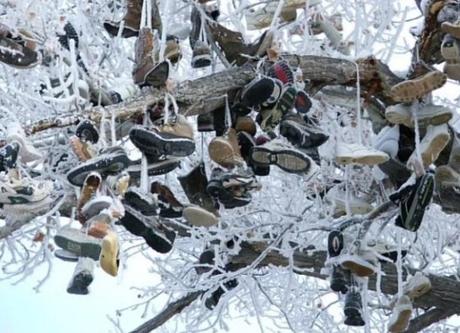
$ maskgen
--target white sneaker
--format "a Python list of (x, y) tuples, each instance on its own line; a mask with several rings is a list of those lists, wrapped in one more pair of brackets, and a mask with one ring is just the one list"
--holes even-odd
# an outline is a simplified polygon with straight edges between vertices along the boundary
[[(448, 108), (443, 106), (437, 105), (429, 104), (423, 106), (418, 109), (416, 113), (418, 124), (420, 127), (425, 128), (431, 125), (440, 125), (446, 123), (451, 120), (453, 116), (452, 111)], [(385, 113), (385, 116), (388, 121), (395, 124), (402, 124), (408, 127), (414, 128), (415, 121), (412, 114), (411, 107), (403, 104), (399, 104), (388, 107)]]
[[(325, 196), (326, 200), (335, 205), (334, 208), (334, 217), (337, 217), (345, 215), (347, 211), (346, 209), (347, 201), (346, 195), (346, 191), (342, 189), (337, 185), (329, 190)], [(350, 208), (351, 214), (356, 215), (362, 215), (367, 213), (372, 210), (372, 205), (364, 199), (356, 197), (350, 193), (350, 196), (348, 202)]]
[(50, 195), (53, 185), (51, 181), (43, 181), (26, 178), (19, 178), (12, 176), (9, 174), (3, 174), (0, 179), (0, 203), (7, 205), (14, 205), (38, 202), (46, 198)]
[(353, 144), (343, 143), (339, 142), (337, 147), (336, 160), (337, 163), (346, 165), (350, 164), (373, 165), (377, 165), (385, 162), (389, 160), (389, 156), (385, 153), (370, 147), (366, 147), (358, 144)]
[[(426, 167), (436, 161), (439, 155), (449, 142), (451, 136), (450, 135), (447, 124), (435, 126), (428, 126), (427, 130), (425, 135), (420, 143), (420, 152), (422, 159), (424, 167)], [(414, 151), (408, 160), (407, 165), (412, 166), (416, 165), (416, 151)]]
[(15, 140), (19, 143), (20, 147), (18, 154), (24, 164), (29, 162), (36, 161), (42, 158), (43, 154), (32, 145), (26, 137), (25, 133), (22, 127), (18, 123), (14, 123), (8, 126), (7, 133), (7, 142), (11, 142)]
[(389, 321), (388, 328), (389, 332), (395, 333), (402, 332), (408, 327), (413, 308), (411, 301), (408, 296), (405, 295), (398, 299), (395, 306), (394, 306), (392, 315)]
[(399, 126), (385, 126), (379, 133), (375, 138), (373, 147), (378, 150), (387, 153), (391, 158), (395, 158), (398, 152), (399, 148), (399, 141), (400, 135)]

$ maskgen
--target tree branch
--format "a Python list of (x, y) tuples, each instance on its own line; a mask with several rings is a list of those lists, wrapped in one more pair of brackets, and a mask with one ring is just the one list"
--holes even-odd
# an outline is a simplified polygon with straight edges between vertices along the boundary
[(447, 318), (457, 313), (451, 309), (436, 308), (426, 312), (419, 316), (411, 320), (408, 329), (403, 333), (415, 333), (419, 332), (428, 327), (434, 323), (438, 322)]

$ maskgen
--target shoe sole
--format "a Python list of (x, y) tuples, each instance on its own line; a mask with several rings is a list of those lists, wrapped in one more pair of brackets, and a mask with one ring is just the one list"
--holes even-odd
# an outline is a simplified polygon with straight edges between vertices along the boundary
[(210, 227), (217, 224), (218, 220), (212, 213), (208, 212), (202, 212), (199, 210), (192, 207), (188, 208), (183, 209), (183, 216), (187, 222), (188, 221), (191, 225), (198, 227)]
[(459, 39), (460, 39), (460, 26), (458, 25), (453, 24), (449, 22), (443, 22), (441, 25), (441, 30), (445, 33), (447, 33), (453, 36), (454, 38)]
[(194, 56), (192, 59), (192, 64), (191, 62), (192, 68), (201, 68), (208, 67), (212, 64), (212, 60), (210, 55), (206, 54), (204, 55)]
[(336, 162), (339, 164), (347, 165), (352, 164), (369, 165), (371, 165), (369, 166), (382, 164), (388, 160), (388, 158), (378, 155), (373, 155), (369, 156), (357, 157), (346, 156), (336, 157)]
[(406, 113), (396, 112), (398, 111), (393, 111), (390, 109), (385, 113), (385, 117), (390, 123), (395, 124), (402, 124), (408, 127), (412, 127), (412, 118), (410, 112)]
[(210, 142), (208, 146), (208, 151), (209, 155), (213, 161), (222, 166), (228, 168), (232, 168), (238, 164), (235, 158), (236, 154), (232, 146), (227, 140), (223, 138), (217, 137)]
[(388, 328), (389, 332), (395, 333), (399, 332), (403, 332), (408, 326), (411, 317), (412, 311), (410, 310), (402, 310), (399, 314), (398, 318), (397, 319), (394, 324), (390, 325)]
[(404, 102), (408, 103), (420, 98), (421, 98), (432, 91), (441, 87), (445, 84), (447, 78), (446, 74), (436, 71), (427, 74), (420, 78), (412, 80), (402, 82), (396, 85), (391, 88), (391, 94), (394, 100), (400, 102)]
[[(153, 176), (162, 175), (170, 172), (176, 169), (180, 164), (180, 159), (168, 159), (166, 160), (152, 163), (147, 165), (147, 172), (149, 176)], [(131, 178), (139, 178), (141, 174), (141, 161), (137, 161), (130, 166), (126, 169)]]
[(449, 79), (456, 80), (460, 80), (460, 64), (458, 63), (448, 63), (447, 60), (443, 68), (443, 72), (447, 75)]
[(58, 234), (54, 238), (56, 245), (65, 250), (75, 254), (80, 257), (87, 257), (91, 258), (95, 260), (99, 260), (100, 255), (101, 251), (101, 245), (90, 242), (77, 242), (69, 238), (62, 236)]
[(427, 166), (436, 161), (442, 151), (447, 145), (450, 139), (450, 134), (446, 133), (444, 134), (439, 135), (432, 140), (426, 151), (422, 152), (421, 155), (424, 165)]
[(144, 150), (143, 152), (147, 154), (160, 156), (163, 155), (181, 157), (185, 157), (191, 155), (195, 150), (195, 144), (193, 140), (188, 138), (180, 137), (166, 133), (161, 133), (153, 132), (148, 131), (143, 133), (147, 135), (147, 139), (149, 140), (151, 145), (147, 146), (144, 146)]
[[(262, 147), (257, 147), (257, 146), (252, 149), (251, 157), (252, 161), (260, 166), (265, 167), (269, 166), (273, 164), (277, 166), (281, 169), (287, 172), (292, 173), (302, 173), (306, 172), (311, 168), (311, 164), (310, 159), (306, 156), (299, 152), (288, 150), (283, 150), (274, 152), (269, 149)], [(275, 156), (277, 158), (275, 160), (271, 160), (271, 156)]]
[(244, 206), (250, 203), (251, 198), (245, 198), (237, 197), (233, 196), (229, 190), (225, 189), (219, 181), (212, 181), (212, 180), (208, 183), (207, 190), (208, 193), (215, 198), (225, 206), (223, 207), (230, 209)]
[(413, 300), (424, 295), (429, 292), (432, 288), (432, 286), (430, 282), (428, 281), (421, 284), (416, 288), (415, 288), (411, 291), (404, 294), (406, 295)]
[(375, 270), (371, 268), (361, 265), (353, 261), (345, 260), (347, 261), (342, 262), (341, 265), (344, 269), (347, 269), (358, 276), (363, 277), (367, 277), (373, 275), (375, 272)]

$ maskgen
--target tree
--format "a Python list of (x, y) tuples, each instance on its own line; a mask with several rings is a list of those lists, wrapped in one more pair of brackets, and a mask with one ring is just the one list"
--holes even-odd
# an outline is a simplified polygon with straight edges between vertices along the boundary
[[(289, 174), (273, 167), (269, 177), (261, 177), (262, 191), (253, 193), (251, 204), (242, 208), (222, 210), (219, 224), (210, 228), (192, 227), (181, 219), (162, 220), (163, 225), (179, 234), (171, 254), (161, 258), (119, 225), (113, 226), (119, 231), (125, 251), (135, 244), (155, 264), (162, 283), (143, 292), (147, 302), (164, 293), (169, 299), (163, 311), (141, 325), (134, 332), (148, 332), (165, 324), (177, 316), (182, 316), (188, 332), (196, 328), (210, 329), (230, 318), (236, 310), (245, 315), (255, 316), (262, 332), (268, 317), (278, 328), (299, 332), (322, 331), (344, 331), (342, 319), (336, 320), (343, 298), (330, 290), (326, 282), (329, 272), (324, 269), (327, 258), (327, 234), (340, 227), (360, 241), (380, 240), (408, 250), (408, 255), (398, 261), (380, 263), (381, 273), (361, 281), (365, 320), (369, 329), (385, 332), (393, 296), (401, 291), (403, 280), (421, 270), (430, 278), (432, 290), (414, 301), (414, 312), (407, 332), (416, 332), (431, 326), (441, 328), (449, 326), (444, 320), (460, 313), (460, 284), (457, 273), (458, 259), (457, 249), (459, 228), (456, 216), (460, 208), (445, 214), (439, 192), (434, 199), (417, 234), (394, 226), (393, 220), (398, 214), (398, 207), (388, 200), (388, 195), (397, 188), (393, 184), (385, 187), (374, 179), (371, 168), (364, 166), (338, 166), (331, 157), (338, 140), (370, 143), (373, 137), (387, 122), (384, 116), (385, 108), (397, 103), (391, 89), (396, 83), (423, 75), (443, 61), (440, 50), (443, 35), (438, 17), (446, 1), (436, 0), (408, 5), (405, 1), (350, 1), (329, 1), (297, 11), (298, 19), (282, 23), (282, 2), (277, 6), (269, 36), (276, 42), (261, 54), (231, 55), (230, 49), (252, 50), (251, 44), (225, 40), (234, 30), (245, 29), (240, 20), (251, 6), (246, 1), (221, 3), (222, 16), (217, 23), (207, 19), (202, 29), (214, 53), (213, 67), (201, 70), (192, 70), (189, 63), (191, 52), (187, 41), (182, 41), (183, 59), (173, 69), (167, 87), (135, 89), (134, 96), (114, 105), (103, 91), (132, 86), (131, 72), (135, 38), (110, 37), (104, 29), (104, 21), (117, 21), (124, 6), (114, 1), (111, 8), (105, 1), (69, 2), (61, 8), (54, 2), (28, 5), (25, 1), (10, 1), (0, 6), (5, 25), (31, 31), (42, 52), (42, 64), (29, 69), (17, 69), (1, 64), (0, 94), (4, 133), (9, 121), (20, 121), (31, 139), (47, 157), (42, 167), (22, 166), (31, 176), (56, 179), (55, 201), (31, 212), (15, 209), (4, 209), (5, 225), (0, 228), (4, 273), (10, 277), (27, 277), (40, 264), (52, 266), (53, 237), (63, 217), (75, 218), (76, 197), (56, 163), (69, 151), (68, 137), (79, 120), (88, 119), (100, 125), (103, 134), (105, 123), (119, 124), (140, 119), (152, 105), (165, 102), (165, 96), (173, 96), (180, 112), (194, 121), (199, 114), (223, 112), (226, 101), (233, 103), (235, 93), (256, 77), (263, 59), (280, 57), (302, 73), (306, 91), (313, 102), (312, 112), (319, 118), (322, 129), (330, 135), (328, 142), (320, 148), (321, 172), (311, 177)], [(363, 215), (334, 218), (319, 193), (332, 185), (336, 180), (372, 198), (373, 210)], [(202, 8), (189, 2), (159, 1), (158, 5), (162, 26), (160, 50), (164, 50), (167, 33), (179, 34), (189, 23), (191, 8)], [(174, 171), (165, 178), (175, 194), (186, 201), (176, 178), (202, 159), (210, 169), (211, 163), (205, 150), (200, 150), (197, 143), (197, 152), (182, 162), (185, 170)], [(312, 35), (312, 30), (333, 13), (342, 13), (345, 23), (344, 39), (335, 39), (332, 33)], [(400, 36), (406, 23), (417, 21), (424, 22), (413, 45), (400, 46), (405, 40)], [(403, 77), (392, 72), (387, 63), (400, 54), (412, 55), (410, 65)], [(74, 42), (63, 48), (59, 41), (67, 22), (72, 22), (79, 36), (79, 46)], [(198, 259), (205, 249), (214, 251), (210, 269), (199, 269)], [(225, 291), (212, 311), (205, 307), (206, 300), (216, 294), (216, 290)], [(196, 142), (209, 143), (214, 134), (196, 134)], [(125, 138), (103, 141), (132, 149)], [(441, 153), (440, 161), (448, 160), (451, 147)], [(67, 162), (77, 164), (75, 156), (70, 155)], [(421, 18), (415, 5), (425, 8)], [(437, 101), (455, 107), (452, 100)], [(83, 80), (89, 85), (86, 89), (80, 89)], [(420, 136), (415, 126), (417, 148)], [(53, 87), (52, 79), (60, 83)], [(65, 80), (70, 89), (63, 88)], [(155, 225), (156, 217), (149, 222)]]

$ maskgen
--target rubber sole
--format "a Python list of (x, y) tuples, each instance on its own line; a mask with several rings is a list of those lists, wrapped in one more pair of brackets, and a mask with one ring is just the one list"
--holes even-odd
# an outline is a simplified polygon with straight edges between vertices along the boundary
[(391, 93), (392, 97), (395, 101), (408, 103), (421, 98), (432, 91), (441, 87), (446, 83), (447, 77), (444, 73), (437, 71), (432, 72), (428, 73), (419, 78), (411, 80), (404, 81), (396, 85), (391, 88)]
[(175, 136), (167, 133), (160, 133), (155, 131), (151, 131), (138, 127), (132, 129), (130, 132), (130, 138), (134, 145), (146, 155), (160, 156), (164, 155), (171, 156), (184, 157), (192, 154), (195, 150), (195, 144), (193, 140), (188, 138)]
[[(166, 160), (160, 161), (148, 164), (147, 167), (147, 172), (149, 176), (153, 176), (162, 175), (170, 172), (176, 169), (180, 165), (180, 161), (177, 159), (168, 159)], [(130, 177), (135, 178), (140, 178), (141, 172), (141, 160), (130, 165), (126, 170), (130, 176)]]
[(99, 260), (99, 258), (101, 251), (101, 245), (91, 242), (78, 242), (69, 238), (62, 236), (58, 234), (54, 238), (56, 245), (65, 250), (73, 253), (80, 257), (87, 257), (91, 258), (95, 260)]
[(424, 165), (427, 166), (436, 161), (439, 156), (439, 155), (446, 146), (450, 140), (450, 136), (447, 132), (446, 134), (439, 135), (433, 139), (430, 143), (428, 147), (425, 151), (421, 152), (421, 155)]
[(292, 150), (282, 150), (274, 152), (269, 149), (262, 147), (255, 146), (252, 150), (251, 157), (252, 161), (258, 165), (264, 167), (270, 166), (272, 164), (277, 166), (281, 169), (287, 172), (292, 173), (302, 173), (306, 172), (310, 169), (311, 165), (310, 159), (305, 155), (299, 152)]
[(381, 164), (387, 161), (389, 159), (386, 157), (384, 157), (380, 155), (369, 155), (360, 157), (342, 156), (338, 156), (336, 157), (336, 161), (338, 164), (342, 164), (346, 165), (351, 164), (372, 165), (376, 165)]

